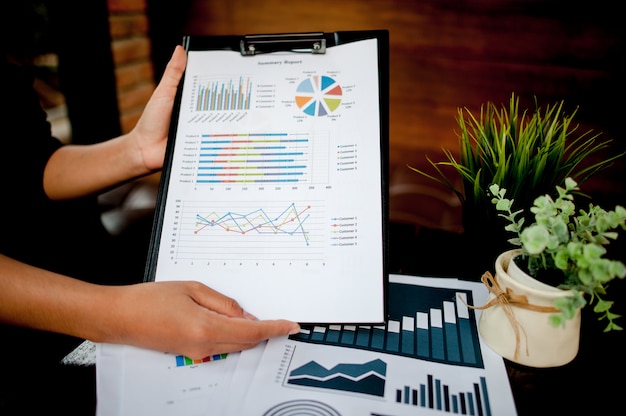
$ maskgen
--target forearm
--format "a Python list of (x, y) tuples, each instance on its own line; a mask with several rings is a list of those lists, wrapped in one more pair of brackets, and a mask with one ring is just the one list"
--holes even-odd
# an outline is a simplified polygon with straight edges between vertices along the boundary
[(119, 338), (113, 332), (115, 303), (119, 287), (95, 285), (30, 266), (0, 255), (0, 321), (8, 324), (67, 334), (95, 341), (109, 340)]
[(11, 259), (0, 254), (0, 322), (70, 335), (96, 342), (110, 342), (184, 354), (194, 358), (200, 358), (219, 353), (225, 353), (249, 348), (270, 337), (299, 333), (300, 327), (295, 323), (283, 320), (258, 321), (245, 312), (237, 302), (198, 282), (178, 281), (143, 283), (126, 286), (106, 286), (92, 284), (29, 266)]
[(137, 145), (131, 133), (114, 139), (91, 145), (67, 145), (60, 148), (50, 157), (44, 172), (44, 188), (49, 198), (57, 200), (75, 198), (103, 191), (119, 184), (150, 173), (143, 160)]
[(78, 146), (68, 145), (57, 150), (49, 159), (45, 169), (43, 181), (46, 194), (53, 199), (68, 199), (100, 192), (119, 184), (159, 170), (163, 163), (171, 114), (179, 82), (183, 74), (186, 62), (186, 55), (182, 46), (177, 46), (159, 84), (156, 88), (146, 106), (137, 124), (130, 133), (98, 144)]

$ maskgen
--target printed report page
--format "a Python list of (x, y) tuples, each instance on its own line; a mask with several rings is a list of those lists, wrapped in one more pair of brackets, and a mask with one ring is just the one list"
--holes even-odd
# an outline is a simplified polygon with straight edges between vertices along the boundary
[(218, 50), (189, 51), (176, 128), (175, 143), (169, 154), (171, 161), (162, 218), (154, 280), (197, 280), (235, 299), (248, 311), (261, 319), (283, 318), (301, 322), (381, 322), (384, 318), (384, 300), (382, 178), (381, 146), (377, 40), (369, 39), (331, 47), (322, 55), (287, 52), (242, 56), (239, 52)]

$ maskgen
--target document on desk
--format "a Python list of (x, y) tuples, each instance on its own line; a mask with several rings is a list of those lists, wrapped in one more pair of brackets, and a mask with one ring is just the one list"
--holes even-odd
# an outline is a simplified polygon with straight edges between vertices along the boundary
[(148, 414), (152, 416), (231, 415), (291, 415), (310, 414), (336, 416), (343, 415), (437, 415), (441, 414), (490, 415), (515, 415), (516, 410), (503, 359), (484, 344), (478, 335), (477, 322), (480, 311), (469, 308), (465, 304), (483, 304), (487, 297), (487, 291), (483, 284), (458, 280), (391, 275), (389, 288), (390, 320), (384, 325), (318, 325), (305, 328), (297, 335), (272, 339), (250, 350), (194, 362), (183, 357), (123, 346), (99, 345), (98, 363), (98, 416)]
[(238, 51), (196, 49), (191, 38), (186, 69), (172, 125), (164, 167), (146, 280), (197, 280), (237, 300), (245, 309), (261, 319), (282, 318), (304, 323), (334, 322), (375, 323), (384, 321), (385, 249), (387, 140), (382, 102), (388, 98), (381, 96), (380, 40), (375, 37), (329, 47), (323, 55), (286, 51), (244, 56)]

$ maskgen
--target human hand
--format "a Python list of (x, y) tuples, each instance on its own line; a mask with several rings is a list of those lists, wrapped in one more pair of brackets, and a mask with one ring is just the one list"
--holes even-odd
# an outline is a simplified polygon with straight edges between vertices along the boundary
[(161, 80), (154, 91), (131, 135), (134, 135), (146, 168), (150, 171), (160, 170), (163, 164), (172, 111), (178, 86), (186, 65), (186, 54), (184, 48), (178, 45), (167, 65)]
[(122, 325), (121, 339), (116, 342), (157, 350), (186, 355), (193, 359), (200, 359), (211, 355), (248, 349), (269, 338), (297, 333), (300, 329), (299, 324), (285, 320), (257, 320), (243, 310), (236, 301), (198, 282), (184, 281), (172, 281), (170, 282), (152, 282), (111, 288), (119, 292), (114, 296), (113, 325)]

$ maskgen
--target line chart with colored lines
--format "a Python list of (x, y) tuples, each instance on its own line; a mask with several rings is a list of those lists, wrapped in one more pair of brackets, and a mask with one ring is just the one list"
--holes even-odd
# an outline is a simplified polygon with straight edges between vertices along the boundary
[(212, 259), (234, 260), (241, 259), (319, 259), (323, 257), (325, 244), (327, 245), (326, 221), (324, 221), (324, 206), (320, 201), (304, 202), (284, 202), (280, 201), (268, 202), (200, 202), (186, 201), (182, 208), (182, 227), (178, 242), (177, 258)]
[(197, 225), (198, 229), (194, 232), (197, 234), (209, 227), (216, 227), (220, 228), (225, 232), (233, 232), (243, 235), (249, 233), (255, 233), (258, 235), (276, 235), (280, 234), (293, 236), (294, 235), (300, 235), (304, 244), (309, 245), (309, 238), (304, 225), (309, 216), (308, 212), (311, 208), (310, 204), (298, 211), (292, 202), (289, 206), (276, 216), (269, 216), (265, 209), (260, 208), (252, 211), (243, 213), (233, 212), (228, 212), (222, 215), (213, 210), (207, 217), (196, 213)]

